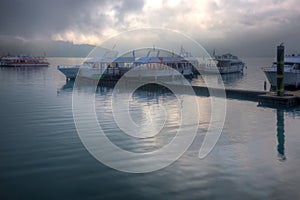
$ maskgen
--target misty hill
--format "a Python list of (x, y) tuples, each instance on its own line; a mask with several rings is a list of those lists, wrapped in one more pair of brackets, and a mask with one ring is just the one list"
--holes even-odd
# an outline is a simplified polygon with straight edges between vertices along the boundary
[(28, 41), (18, 38), (4, 37), (0, 37), (0, 55), (13, 54), (22, 54), (20, 53), (30, 54), (36, 56), (42, 56), (45, 54), (49, 57), (86, 57), (89, 53), (95, 46), (86, 44), (82, 44), (78, 45), (70, 42), (60, 41), (41, 41), (43, 40)]

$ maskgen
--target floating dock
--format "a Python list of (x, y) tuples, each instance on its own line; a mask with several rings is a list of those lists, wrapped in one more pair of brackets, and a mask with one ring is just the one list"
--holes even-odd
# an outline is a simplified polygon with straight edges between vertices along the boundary
[[(276, 93), (272, 92), (261, 91), (247, 90), (233, 89), (225, 88), (225, 90), (226, 98), (242, 100), (254, 101), (259, 103), (258, 104), (261, 106), (267, 105), (268, 106), (282, 106), (286, 107), (299, 106), (300, 104), (300, 91), (286, 91), (284, 96), (277, 96)], [(220, 96), (221, 97), (223, 96), (224, 92), (222, 88), (210, 88), (203, 86), (192, 86), (193, 90), (194, 90), (196, 95), (203, 96), (210, 96), (210, 92), (212, 92), (216, 97)], [(177, 89), (181, 89), (184, 91), (185, 86), (186, 87), (190, 87), (191, 86), (183, 85), (172, 85), (173, 89), (175, 86)], [(167, 83), (166, 86), (168, 86)]]
[(274, 105), (290, 107), (299, 105), (300, 98), (293, 94), (285, 94), (282, 96), (277, 96), (277, 94), (272, 92), (262, 95), (259, 95), (258, 99), (259, 105)]
[[(257, 91), (250, 90), (230, 89), (226, 88), (225, 90), (226, 98), (237, 99), (241, 100), (256, 101), (261, 106), (268, 105), (289, 107), (298, 106), (300, 105), (300, 91), (286, 91), (284, 95), (282, 96), (277, 96), (277, 94), (273, 92)], [(223, 94), (223, 92), (221, 93), (222, 88), (209, 88), (201, 86), (192, 86), (192, 87), (197, 95), (206, 94), (204, 95), (209, 96), (209, 91), (213, 91), (218, 97), (218, 94)]]

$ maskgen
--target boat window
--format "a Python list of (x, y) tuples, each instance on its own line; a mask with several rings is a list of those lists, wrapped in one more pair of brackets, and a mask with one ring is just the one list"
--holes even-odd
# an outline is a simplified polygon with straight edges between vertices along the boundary
[(93, 67), (96, 68), (100, 67), (99, 66), (98, 62), (97, 64), (96, 62)]
[(300, 64), (298, 62), (296, 65), (295, 63), (294, 69), (296, 70), (300, 70)]
[[(284, 63), (284, 67), (292, 67), (294, 65), (291, 63)], [(273, 63), (272, 67), (276, 67), (275, 68), (277, 67), (277, 63)]]

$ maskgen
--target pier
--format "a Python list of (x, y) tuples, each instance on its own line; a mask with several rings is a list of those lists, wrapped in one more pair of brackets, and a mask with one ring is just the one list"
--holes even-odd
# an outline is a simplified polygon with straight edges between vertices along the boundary
[[(225, 88), (225, 90), (226, 98), (233, 99), (252, 101), (258, 102), (258, 105), (262, 106), (267, 105), (290, 107), (295, 106), (299, 106), (300, 104), (300, 91), (288, 91), (282, 96), (277, 96), (277, 94), (272, 92), (259, 91), (251, 90), (247, 90), (233, 89)], [(222, 93), (220, 92), (224, 89), (218, 88), (210, 88), (202, 86), (192, 86), (192, 87), (197, 95), (202, 96), (210, 96), (209, 91), (213, 91), (216, 96), (217, 96)], [(182, 89), (189, 86), (179, 85), (176, 87), (181, 87)]]
[[(287, 107), (300, 106), (300, 90), (294, 91), (285, 91), (282, 96), (278, 96), (276, 92), (261, 91), (253, 90), (248, 90), (225, 88), (226, 89), (220, 88), (213, 88), (204, 86), (200, 86), (179, 84), (164, 82), (163, 86), (159, 81), (151, 83), (140, 80), (141, 81), (135, 80), (127, 80), (125, 87), (131, 86), (129, 85), (139, 83), (145, 88), (149, 87), (151, 88), (156, 87), (165, 87), (174, 88), (181, 92), (182, 94), (186, 91), (188, 87), (192, 87), (194, 91), (197, 96), (204, 96), (208, 97), (211, 96), (210, 91), (217, 97), (223, 97), (224, 92), (225, 90), (226, 98), (231, 99), (243, 100), (257, 102), (259, 106), (278, 106)], [(107, 79), (101, 80), (100, 78), (99, 85), (107, 85), (114, 86), (119, 79)]]

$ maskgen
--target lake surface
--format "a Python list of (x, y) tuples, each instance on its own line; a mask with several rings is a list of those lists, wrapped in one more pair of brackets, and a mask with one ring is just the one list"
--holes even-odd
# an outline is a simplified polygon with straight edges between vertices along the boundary
[[(149, 173), (134, 174), (121, 172), (108, 167), (95, 159), (84, 147), (77, 133), (72, 113), (72, 83), (66, 83), (64, 76), (55, 68), (59, 64), (81, 64), (82, 58), (48, 58), (51, 64), (49, 68), (30, 69), (18, 68), (0, 68), (0, 124), (0, 199), (106, 199), (270, 199), (300, 199), (300, 175), (299, 171), (300, 161), (300, 108), (287, 109), (259, 107), (256, 102), (227, 99), (226, 119), (223, 131), (213, 151), (202, 160), (197, 157), (210, 120), (210, 98), (202, 96), (196, 97), (199, 104), (200, 116), (199, 128), (194, 142), (182, 156), (168, 167)], [(116, 144), (126, 150), (136, 152), (148, 152), (162, 147), (171, 141), (178, 126), (178, 108), (176, 98), (170, 91), (155, 89), (139, 90), (135, 92), (131, 103), (132, 119), (142, 124), (148, 122), (144, 110), (162, 105), (166, 106), (170, 117), (166, 123), (166, 134), (160, 134), (153, 138), (147, 138), (139, 142), (122, 135), (114, 122), (111, 113), (112, 87), (99, 87), (95, 94), (95, 102), (98, 120), (107, 136)], [(248, 66), (243, 75), (233, 74), (223, 77), (225, 86), (232, 88), (263, 90), (263, 82), (266, 80), (260, 68), (267, 66), (272, 62), (273, 58), (249, 58), (245, 60)], [(163, 118), (164, 112), (155, 112), (153, 116), (157, 119)], [(201, 85), (201, 80), (193, 80), (192, 84)]]

